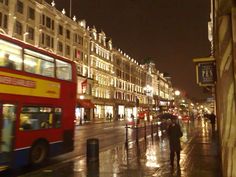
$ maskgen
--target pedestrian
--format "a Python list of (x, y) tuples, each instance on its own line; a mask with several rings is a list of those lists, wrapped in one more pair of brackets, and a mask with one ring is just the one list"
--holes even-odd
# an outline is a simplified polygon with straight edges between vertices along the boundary
[(110, 123), (112, 119), (112, 112), (111, 114), (110, 112), (109, 117)]
[(168, 128), (169, 145), (170, 151), (170, 162), (172, 167), (174, 166), (174, 162), (175, 154), (176, 154), (177, 165), (179, 168), (180, 154), (181, 149), (180, 138), (181, 138), (183, 134), (181, 130), (180, 126), (177, 122), (177, 118), (173, 118), (172, 117), (171, 122)]
[(4, 60), (5, 66), (4, 67), (11, 69), (16, 69), (16, 67), (12, 60), (10, 60), (10, 55), (9, 54), (5, 54)]
[(134, 123), (134, 116), (131, 112), (131, 118)]
[(216, 117), (214, 113), (212, 112), (209, 116), (210, 121), (212, 126), (212, 132), (216, 131), (215, 130), (215, 125)]
[(107, 111), (106, 115), (106, 119), (109, 120), (109, 113)]
[(120, 114), (118, 114), (118, 120), (122, 119), (121, 118)]

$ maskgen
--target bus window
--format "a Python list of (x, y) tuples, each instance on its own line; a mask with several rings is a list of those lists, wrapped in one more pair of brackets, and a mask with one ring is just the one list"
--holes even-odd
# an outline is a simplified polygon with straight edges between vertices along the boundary
[(31, 120), (30, 116), (32, 115), (29, 114), (21, 114), (20, 117), (20, 130), (31, 130), (32, 128), (31, 123), (30, 119)]
[(63, 61), (56, 60), (56, 74), (58, 79), (67, 80), (72, 80), (72, 69), (71, 64), (68, 63)]
[(10, 59), (10, 55), (6, 53), (3, 58), (2, 61), (3, 61), (3, 65), (2, 63), (3, 67), (5, 67), (11, 69), (16, 69), (15, 63), (11, 60)]
[(27, 49), (25, 49), (24, 60), (24, 69), (27, 73), (28, 72), (45, 76), (50, 77), (54, 77), (54, 69), (55, 71), (54, 64), (54, 59), (52, 58), (33, 51), (31, 51)]
[(38, 59), (31, 56), (25, 55), (24, 58), (24, 71), (31, 73), (37, 74), (37, 65)]
[(54, 127), (57, 128), (61, 127), (61, 115), (62, 117), (61, 112), (61, 108), (55, 108), (53, 121), (54, 123)]
[(16, 105), (8, 104), (2, 104), (0, 107), (2, 107), (2, 127), (0, 140), (1, 140), (0, 152), (2, 151), (6, 152), (10, 152), (12, 147), (12, 140), (13, 136), (14, 124), (16, 117)]
[(22, 48), (19, 47), (19, 46), (11, 44), (11, 43), (6, 42), (2, 40), (0, 40), (0, 67), (5, 67), (11, 69), (21, 70), (22, 68), (22, 57), (21, 52), (22, 54)]
[[(34, 130), (52, 128), (59, 128), (61, 125), (61, 108), (42, 107), (40, 106), (25, 106), (24, 108), (23, 106), (20, 116), (20, 129), (21, 131), (28, 130)], [(55, 110), (60, 110), (59, 112)]]

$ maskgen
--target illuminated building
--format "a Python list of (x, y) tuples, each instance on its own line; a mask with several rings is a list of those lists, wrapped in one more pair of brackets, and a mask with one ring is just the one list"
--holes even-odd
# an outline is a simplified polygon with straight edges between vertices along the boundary
[[(0, 12), (1, 24), (0, 32), (28, 43), (51, 52), (58, 54), (76, 62), (78, 69), (78, 100), (82, 94), (83, 94), (81, 84), (86, 78), (91, 78), (89, 67), (89, 34), (86, 28), (85, 20), (80, 21), (76, 21), (75, 17), (72, 19), (66, 16), (66, 11), (60, 12), (55, 7), (55, 3), (49, 4), (43, 1), (36, 1), (30, 0), (26, 1), (20, 0), (14, 0), (10, 1), (4, 0), (0, 2)], [(93, 112), (88, 110), (89, 117), (93, 117)], [(89, 93), (84, 95), (84, 99), (90, 99), (85, 96), (90, 94)], [(91, 87), (89, 80), (88, 82), (87, 88)], [(81, 117), (84, 113), (80, 113)], [(83, 92), (87, 93), (88, 91)]]
[[(75, 16), (72, 18), (68, 17), (65, 10), (60, 11), (56, 9), (54, 0), (50, 5), (43, 0), (14, 0), (10, 1), (6, 0), (0, 1), (0, 32), (51, 52), (58, 54), (76, 62), (77, 63), (78, 85), (77, 93), (78, 107), (76, 110), (76, 118), (82, 120), (86, 114), (89, 120), (106, 118), (109, 113), (109, 119), (114, 120), (120, 116), (120, 118), (129, 117), (133, 114), (136, 116), (139, 110), (156, 108), (159, 104), (159, 100), (163, 99), (167, 100), (171, 100), (171, 82), (162, 75), (155, 67), (154, 63), (140, 65), (137, 61), (118, 49), (113, 48), (112, 40), (102, 31), (98, 32), (95, 27), (87, 27), (85, 20), (78, 21)], [(152, 89), (151, 93), (145, 89), (148, 84)]]
[(99, 32), (98, 33), (95, 27), (94, 27), (90, 29), (89, 30), (91, 39), (90, 42), (90, 51), (91, 69), (91, 73), (93, 80), (93, 86), (92, 91), (93, 101), (96, 106), (95, 113), (95, 117), (98, 118), (105, 118), (105, 116), (108, 120), (113, 119), (114, 115), (114, 109), (113, 111), (114, 105), (113, 99), (114, 85), (114, 73), (113, 64), (112, 47), (112, 43), (111, 39), (108, 39), (103, 31)]
[(115, 79), (114, 97), (115, 109), (115, 113), (117, 116), (117, 118), (122, 118), (120, 119), (131, 117), (131, 113), (132, 114), (136, 116), (138, 110), (137, 110), (139, 106), (141, 107), (144, 102), (144, 98), (145, 98), (143, 89), (145, 85), (146, 71), (141, 65), (139, 65), (137, 61), (131, 58), (126, 54), (119, 49), (114, 49), (113, 52), (114, 65)]

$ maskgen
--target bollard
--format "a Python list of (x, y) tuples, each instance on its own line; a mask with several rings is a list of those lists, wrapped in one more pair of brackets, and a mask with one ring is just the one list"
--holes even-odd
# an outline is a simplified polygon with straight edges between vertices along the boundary
[(96, 162), (88, 162), (87, 165), (87, 177), (99, 177), (99, 161), (94, 161)]
[(136, 140), (138, 143), (138, 127), (135, 127), (136, 131)]
[(146, 142), (146, 120), (144, 123), (144, 138)]
[(128, 125), (127, 124), (125, 125), (126, 131), (126, 141), (125, 144), (127, 148), (128, 146)]
[(87, 162), (94, 162), (99, 161), (99, 140), (95, 138), (90, 138), (92, 139), (87, 139)]
[(151, 136), (153, 142), (153, 122), (151, 122)]

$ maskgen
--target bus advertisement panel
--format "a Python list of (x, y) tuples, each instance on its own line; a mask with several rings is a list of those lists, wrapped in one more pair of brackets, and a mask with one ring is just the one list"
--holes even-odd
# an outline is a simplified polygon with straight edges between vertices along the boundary
[(76, 64), (68, 59), (62, 57), (47, 51), (22, 42), (2, 34), (0, 34), (0, 130), (0, 171), (8, 167), (12, 168), (19, 167), (29, 164), (39, 164), (44, 162), (46, 158), (72, 151), (74, 147), (74, 125), (76, 102), (77, 81), (76, 70)]

